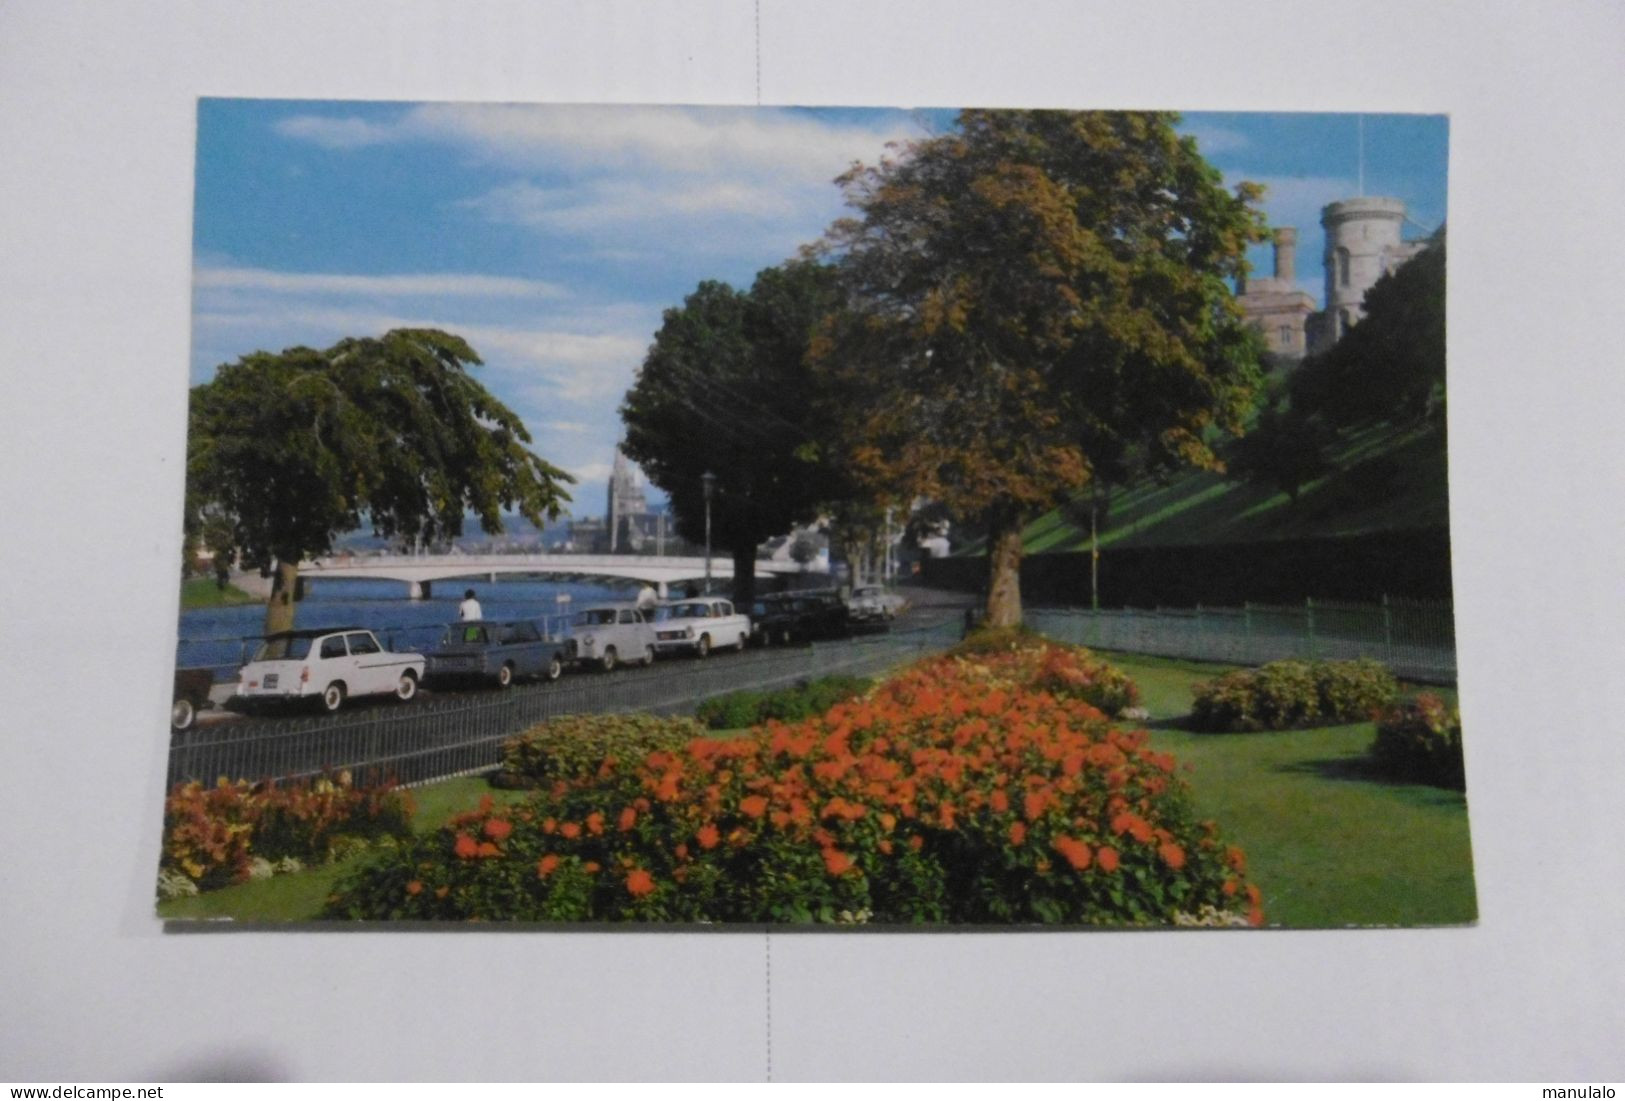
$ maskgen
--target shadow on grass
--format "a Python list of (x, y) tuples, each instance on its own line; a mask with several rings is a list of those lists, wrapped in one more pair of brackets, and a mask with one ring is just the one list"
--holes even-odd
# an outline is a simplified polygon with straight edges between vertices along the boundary
[(1373, 784), (1406, 791), (1423, 802), (1445, 805), (1459, 804), (1465, 797), (1462, 791), (1439, 787), (1426, 782), (1399, 777), (1382, 770), (1369, 755), (1350, 755), (1337, 757), (1291, 762), (1276, 766), (1275, 772), (1294, 774), (1308, 774), (1335, 781)]

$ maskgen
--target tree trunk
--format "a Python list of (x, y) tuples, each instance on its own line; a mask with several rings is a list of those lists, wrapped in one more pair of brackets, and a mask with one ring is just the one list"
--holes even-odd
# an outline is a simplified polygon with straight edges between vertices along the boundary
[(742, 611), (748, 614), (754, 602), (754, 577), (755, 545), (751, 545), (741, 548), (734, 548), (732, 552), (734, 577), (733, 576), (732, 598), (737, 610)]
[(290, 630), (294, 627), (295, 600), (298, 578), (297, 562), (290, 563), (277, 559), (271, 593), (267, 602), (264, 624), (264, 630), (267, 635), (277, 632)]
[(1022, 619), (1019, 574), (1022, 551), (1021, 524), (1018, 519), (998, 519), (989, 526), (989, 574), (984, 625), (995, 628), (1020, 626)]

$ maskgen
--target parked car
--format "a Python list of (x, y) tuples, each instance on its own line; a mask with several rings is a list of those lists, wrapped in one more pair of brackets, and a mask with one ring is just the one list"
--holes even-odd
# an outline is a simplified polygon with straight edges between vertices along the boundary
[(751, 634), (751, 619), (746, 615), (735, 611), (732, 601), (716, 597), (698, 597), (669, 602), (657, 610), (655, 647), (660, 653), (691, 652), (703, 658), (716, 648), (744, 648)]
[(198, 711), (212, 706), (210, 692), (214, 682), (213, 671), (208, 668), (185, 668), (175, 670), (173, 698), (171, 716), (171, 728), (175, 731), (189, 730), (195, 723)]
[(394, 653), (383, 647), (370, 630), (354, 627), (286, 631), (267, 636), (250, 662), (240, 670), (235, 696), (246, 705), (282, 701), (316, 701), (325, 712), (337, 712), (349, 697), (392, 694), (402, 701), (414, 698), (427, 662), (422, 654)]
[(751, 637), (753, 642), (764, 645), (843, 637), (850, 633), (845, 605), (833, 594), (770, 594), (754, 603), (751, 614)]
[(597, 663), (606, 673), (622, 663), (634, 661), (643, 665), (651, 665), (655, 656), (655, 630), (644, 611), (633, 603), (615, 603), (594, 606), (578, 610), (570, 620), (568, 657), (573, 661)]
[(885, 624), (894, 619), (905, 603), (904, 599), (876, 584), (856, 587), (845, 603), (849, 620), (855, 624)]
[(533, 622), (464, 621), (449, 626), (436, 646), (427, 653), (425, 675), (430, 683), (461, 680), (488, 680), (503, 688), (510, 686), (516, 678), (558, 679), (570, 658), (569, 647), (563, 640), (546, 640)]

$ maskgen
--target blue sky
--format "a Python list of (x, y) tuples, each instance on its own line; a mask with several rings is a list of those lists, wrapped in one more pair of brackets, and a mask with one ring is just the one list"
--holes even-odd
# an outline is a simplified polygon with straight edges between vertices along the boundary
[[(465, 336), (486, 362), (477, 375), (530, 426), (537, 453), (579, 476), (572, 512), (599, 514), (619, 424), (617, 410), (665, 310), (708, 278), (747, 286), (759, 269), (785, 260), (844, 211), (832, 179), (854, 160), (874, 162), (888, 143), (943, 129), (952, 115), (938, 111), (419, 104), (207, 99), (200, 102), (195, 210), (192, 380), (205, 381), (218, 365), (255, 350), (330, 343), (403, 325), (433, 325)], [(1264, 208), (1272, 224), (1299, 227), (1299, 282), (1319, 301), (1320, 206), (1358, 193), (1359, 125), (1354, 115), (1190, 113), (1182, 125), (1231, 182), (1248, 178), (1268, 185)], [(1364, 119), (1365, 194), (1405, 199), (1418, 235), (1446, 218), (1447, 122), (1442, 116), (1366, 115)], [(1271, 271), (1267, 245), (1251, 256), (1261, 275)]]

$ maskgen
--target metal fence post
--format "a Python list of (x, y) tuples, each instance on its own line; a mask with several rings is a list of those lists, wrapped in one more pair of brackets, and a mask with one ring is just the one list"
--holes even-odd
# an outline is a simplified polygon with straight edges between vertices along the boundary
[(1388, 594), (1383, 593), (1381, 606), (1384, 634), (1384, 645), (1385, 663), (1390, 669), (1394, 663), (1393, 642), (1393, 623), (1392, 610)]
[(1305, 620), (1307, 643), (1307, 655), (1310, 660), (1315, 660), (1317, 653), (1315, 630), (1314, 605), (1311, 598), (1305, 598)]

